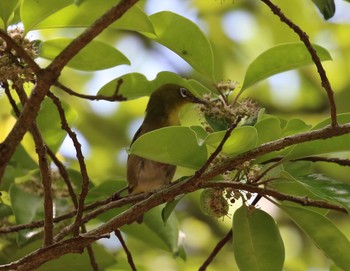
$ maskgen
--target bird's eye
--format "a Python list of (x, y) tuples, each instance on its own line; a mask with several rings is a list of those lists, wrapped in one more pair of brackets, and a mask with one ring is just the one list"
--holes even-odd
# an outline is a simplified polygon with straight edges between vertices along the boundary
[(180, 95), (184, 98), (188, 97), (188, 90), (185, 88), (180, 88)]

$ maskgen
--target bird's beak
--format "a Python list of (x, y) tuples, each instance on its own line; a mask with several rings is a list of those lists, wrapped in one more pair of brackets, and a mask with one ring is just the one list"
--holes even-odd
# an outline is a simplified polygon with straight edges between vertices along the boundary
[(189, 96), (189, 97), (192, 103), (204, 104), (205, 106), (207, 103), (207, 101), (201, 99), (193, 95)]

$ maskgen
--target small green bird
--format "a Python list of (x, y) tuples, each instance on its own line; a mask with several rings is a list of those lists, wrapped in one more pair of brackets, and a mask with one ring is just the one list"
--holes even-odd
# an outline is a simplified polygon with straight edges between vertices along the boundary
[[(191, 103), (205, 103), (204, 101), (196, 97), (189, 91), (185, 88), (175, 84), (167, 84), (160, 87), (151, 94), (147, 107), (145, 118), (142, 124), (134, 136), (131, 144), (142, 135), (153, 130), (168, 126), (180, 125), (179, 114), (180, 109), (186, 104)], [(129, 194), (134, 194), (152, 191), (165, 185), (170, 183), (175, 173), (176, 166), (147, 159), (131, 154), (130, 154), (127, 161), (127, 177)]]

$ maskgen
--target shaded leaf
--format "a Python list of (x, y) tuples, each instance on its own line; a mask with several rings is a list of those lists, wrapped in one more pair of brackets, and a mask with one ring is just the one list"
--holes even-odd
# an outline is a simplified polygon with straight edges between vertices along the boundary
[(327, 20), (334, 16), (336, 9), (335, 5), (334, 0), (312, 0), (312, 2), (316, 5), (319, 10), (323, 15), (324, 19)]
[(31, 222), (35, 220), (43, 219), (43, 198), (39, 196), (26, 191), (22, 188), (16, 185), (12, 185), (9, 194), (10, 194), (11, 206), (16, 219), (16, 224), (23, 224)]
[[(309, 65), (313, 63), (312, 59), (308, 51), (303, 43), (286, 43), (278, 45), (267, 50), (258, 56), (249, 66), (247, 70), (242, 88), (243, 90), (258, 82), (263, 80), (275, 74)], [(317, 45), (313, 45), (313, 47), (316, 51), (320, 59), (323, 61), (332, 59), (328, 51), (322, 47)]]
[[(130, 64), (130, 62), (120, 51), (113, 47), (109, 45), (99, 41), (92, 41), (86, 46), (76, 55), (68, 62), (67, 66), (73, 68), (84, 71), (89, 71), (100, 70), (110, 68), (118, 65), (125, 64)], [(58, 38), (56, 39), (48, 40), (41, 43), (39, 49), (39, 56), (47, 59), (52, 60), (56, 58), (62, 50), (66, 48), (73, 40), (66, 38)]]
[(340, 182), (330, 178), (324, 175), (318, 174), (313, 174), (311, 175), (296, 178), (296, 181), (303, 185), (304, 187), (317, 196), (327, 201), (335, 202), (341, 205), (346, 209), (350, 215), (350, 185), (346, 183)]
[(101, 88), (98, 92), (98, 94), (108, 96), (113, 96), (119, 84), (120, 80), (122, 80), (122, 84), (119, 85), (118, 93), (129, 100), (134, 99), (145, 96), (148, 96), (159, 87), (165, 84), (170, 83), (178, 84), (190, 90), (194, 94), (202, 94), (210, 92), (208, 89), (198, 82), (192, 79), (191, 80), (187, 80), (174, 73), (170, 72), (160, 72), (154, 80), (148, 81), (146, 77), (142, 74), (138, 73), (132, 73), (126, 74), (113, 80), (109, 82)]
[[(56, 108), (52, 101), (46, 98), (41, 105), (41, 106), (37, 120), (38, 125), (46, 144), (50, 147), (53, 152), (57, 152), (63, 141), (67, 135), (65, 131), (61, 129), (61, 120)], [(71, 106), (66, 103), (62, 101), (61, 104), (64, 110), (67, 122), (70, 124), (75, 120), (76, 116), (75, 112)]]
[(136, 155), (149, 159), (165, 163), (196, 169), (203, 165), (207, 158), (207, 150), (205, 145), (199, 146), (195, 132), (189, 127), (172, 126), (170, 127), (166, 127), (149, 132), (138, 138), (132, 145), (130, 149), (130, 152)]
[(324, 251), (325, 254), (339, 267), (346, 271), (350, 270), (350, 260), (348, 253), (350, 250), (350, 242), (342, 232), (327, 218), (315, 212), (303, 208), (284, 205), (278, 206), (287, 213), (294, 221), (313, 241), (317, 247)]
[(282, 134), (281, 123), (280, 119), (276, 117), (270, 117), (262, 120), (256, 123), (254, 127), (256, 128), (258, 136), (258, 140), (257, 144), (260, 145), (267, 142), (275, 140), (281, 137)]
[(178, 224), (176, 217), (172, 214), (168, 217), (167, 223), (164, 223), (161, 215), (162, 211), (163, 206), (158, 206), (152, 209), (145, 213), (142, 224), (135, 223), (128, 225), (122, 227), (121, 230), (131, 236), (134, 237), (152, 247), (157, 247), (164, 250), (169, 251), (175, 256), (179, 254), (181, 250), (178, 240), (179, 233)]
[(161, 44), (172, 50), (187, 62), (195, 69), (202, 74), (207, 76), (211, 79), (213, 76), (213, 72), (214, 64), (212, 48), (207, 38), (197, 25), (191, 21), (177, 14), (167, 11), (163, 11), (150, 16), (150, 19), (155, 29), (156, 36), (147, 36)]
[(263, 211), (258, 209), (249, 209), (245, 206), (242, 206), (235, 212), (233, 220), (233, 244), (236, 263), (241, 271), (263, 271), (267, 270), (272, 271), (278, 271), (282, 270), (284, 262), (284, 244), (275, 221), (270, 215)]
[(167, 221), (175, 209), (176, 205), (180, 202), (183, 197), (184, 196), (181, 196), (177, 198), (176, 199), (166, 203), (165, 207), (162, 210), (162, 218), (165, 224)]
[[(299, 145), (294, 146), (292, 151), (287, 155), (286, 159), (290, 160), (308, 156), (330, 153), (341, 151), (350, 151), (350, 134), (344, 134), (346, 135), (334, 137), (326, 139), (310, 141), (297, 144)], [(346, 123), (350, 122), (350, 114), (340, 114), (336, 117), (339, 123)], [(328, 118), (315, 126), (312, 130), (320, 129), (330, 124), (330, 119)]]

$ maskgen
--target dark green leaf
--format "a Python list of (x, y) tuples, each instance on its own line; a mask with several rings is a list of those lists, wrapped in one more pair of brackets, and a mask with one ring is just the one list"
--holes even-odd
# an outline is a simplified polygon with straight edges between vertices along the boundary
[(165, 163), (196, 169), (203, 165), (207, 158), (207, 150), (205, 145), (200, 146), (197, 141), (197, 137), (195, 133), (191, 128), (187, 127), (172, 126), (155, 130), (147, 133), (138, 138), (132, 145), (130, 149), (130, 152), (136, 155), (149, 159)]
[(181, 196), (176, 199), (172, 201), (166, 203), (165, 207), (162, 210), (162, 218), (165, 224), (167, 221), (170, 216), (173, 212), (176, 206), (181, 200), (184, 197), (182, 196)]
[(284, 244), (275, 221), (270, 215), (263, 211), (258, 209), (249, 209), (245, 206), (242, 206), (235, 212), (233, 220), (233, 243), (236, 262), (241, 271), (279, 271), (283, 269), (284, 259)]
[(324, 251), (325, 254), (339, 267), (346, 271), (350, 271), (350, 259), (348, 253), (350, 250), (350, 242), (342, 232), (327, 218), (315, 212), (302, 208), (283, 205), (279, 207), (286, 212), (294, 221), (313, 241), (317, 247)]
[(147, 36), (152, 39), (172, 50), (191, 65), (196, 70), (212, 79), (213, 75), (213, 54), (211, 46), (207, 38), (196, 24), (189, 20), (177, 14), (167, 11), (163, 11), (150, 16), (150, 19), (155, 29), (156, 36)]
[[(113, 47), (109, 45), (99, 41), (92, 41), (70, 60), (67, 66), (73, 68), (84, 71), (89, 71), (100, 70), (110, 68), (118, 65), (125, 64), (130, 64), (130, 62), (120, 51)], [(55, 59), (58, 54), (72, 42), (72, 39), (64, 38), (59, 38), (55, 39), (49, 40), (41, 43), (39, 51), (39, 56), (47, 59), (51, 60)]]
[(178, 75), (174, 73), (170, 72), (160, 72), (154, 80), (148, 81), (146, 77), (142, 74), (138, 73), (132, 73), (126, 74), (122, 76), (111, 81), (102, 87), (98, 92), (98, 94), (108, 96), (113, 96), (119, 84), (120, 80), (123, 80), (119, 87), (118, 93), (129, 100), (134, 99), (145, 96), (148, 96), (155, 90), (159, 87), (167, 83), (173, 83), (178, 84), (189, 89), (192, 93), (197, 94), (202, 94), (207, 93), (210, 91), (198, 82), (194, 80), (187, 80), (182, 78)]
[(340, 182), (323, 175), (319, 174), (314, 174), (310, 175), (296, 178), (296, 180), (312, 193), (325, 200), (338, 203), (348, 210), (349, 215), (350, 213), (350, 185), (346, 183)]
[(334, 0), (312, 0), (319, 10), (323, 15), (324, 19), (327, 20), (334, 16), (336, 9), (335, 5)]
[[(246, 73), (242, 89), (243, 90), (258, 82), (267, 78), (275, 74), (309, 65), (313, 63), (312, 59), (308, 51), (303, 43), (284, 43), (271, 48), (264, 52), (260, 55), (250, 64)], [(320, 59), (323, 61), (332, 59), (328, 51), (322, 47), (317, 45), (313, 45)]]

